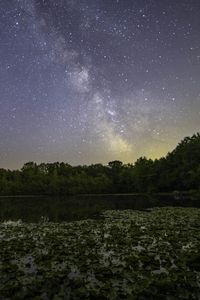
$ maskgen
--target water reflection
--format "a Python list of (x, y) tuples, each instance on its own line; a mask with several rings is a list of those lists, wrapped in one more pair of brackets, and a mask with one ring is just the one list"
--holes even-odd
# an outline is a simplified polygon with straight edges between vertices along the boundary
[(156, 196), (152, 197), (147, 195), (113, 195), (95, 196), (89, 195), (91, 196), (70, 196), (63, 198), (33, 197), (26, 197), (8, 198), (4, 197), (0, 198), (0, 221), (11, 220), (16, 220), (20, 219), (26, 222), (36, 222), (40, 221), (41, 217), (45, 217), (54, 222), (78, 220), (89, 218), (97, 218), (102, 210), (115, 209), (126, 209), (143, 210), (148, 208), (166, 206), (200, 207), (200, 201), (188, 198), (163, 196)]

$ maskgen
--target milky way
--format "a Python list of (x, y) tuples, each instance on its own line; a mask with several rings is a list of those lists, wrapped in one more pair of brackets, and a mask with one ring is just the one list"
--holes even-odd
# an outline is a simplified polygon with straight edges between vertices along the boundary
[(0, 157), (0, 167), (11, 168), (18, 168), (28, 161), (45, 162), (64, 161), (73, 165), (99, 162), (104, 163), (116, 159), (132, 163), (141, 156), (155, 159), (162, 156), (173, 149), (182, 138), (199, 131), (200, 123), (200, 0), (169, 1), (147, 0), (8, 0), (0, 0)]

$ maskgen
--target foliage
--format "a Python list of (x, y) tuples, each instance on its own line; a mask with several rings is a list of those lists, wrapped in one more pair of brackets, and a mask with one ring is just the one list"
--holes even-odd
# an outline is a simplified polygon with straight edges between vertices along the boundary
[(1, 299), (103, 299), (188, 299), (199, 299), (200, 295), (200, 210), (192, 208), (155, 208), (148, 212), (134, 211), (104, 211), (102, 219), (79, 221), (68, 223), (51, 223), (42, 218), (40, 223), (25, 223), (8, 221), (0, 224), (0, 291)]
[(142, 157), (137, 160), (134, 164), (124, 164), (120, 161), (116, 161), (109, 162), (107, 166), (100, 164), (95, 164), (88, 166), (77, 166), (73, 167), (66, 163), (46, 163), (37, 164), (33, 162), (29, 162), (24, 165), (20, 171), (17, 170), (13, 171), (0, 169), (0, 195), (23, 195), (27, 194), (42, 195), (90, 194), (93, 193), (120, 193), (145, 192), (149, 193), (156, 192), (171, 192), (177, 190), (183, 191), (196, 190), (200, 190), (200, 134), (198, 133), (190, 137), (186, 137), (178, 145), (175, 150), (170, 153), (164, 158), (153, 160)]

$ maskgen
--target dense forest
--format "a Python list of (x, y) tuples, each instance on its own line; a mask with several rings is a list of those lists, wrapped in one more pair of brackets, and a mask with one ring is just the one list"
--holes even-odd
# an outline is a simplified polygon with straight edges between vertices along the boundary
[(168, 153), (166, 157), (154, 160), (148, 159), (144, 157), (139, 158), (134, 164), (124, 164), (120, 161), (115, 160), (110, 162), (106, 166), (101, 164), (94, 164), (87, 166), (72, 166), (66, 163), (45, 163), (37, 164), (33, 162), (29, 162), (24, 165), (21, 170), (10, 170), (0, 169), (0, 195), (55, 195), (78, 194), (101, 193), (145, 193), (181, 191), (200, 191), (200, 132), (190, 137), (184, 138), (172, 152)]

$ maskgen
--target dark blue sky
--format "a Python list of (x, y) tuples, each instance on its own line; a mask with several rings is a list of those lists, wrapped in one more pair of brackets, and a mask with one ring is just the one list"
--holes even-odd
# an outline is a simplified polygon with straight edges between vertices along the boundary
[(183, 137), (199, 131), (200, 121), (200, 0), (169, 1), (147, 0), (132, 1), (128, 0), (6, 0), (0, 2), (0, 163), (0, 167), (11, 168), (20, 168), (25, 161), (45, 162), (50, 161), (63, 161), (73, 164), (87, 164), (97, 162), (106, 163), (111, 160), (119, 159), (125, 162), (133, 162), (139, 157), (144, 155), (151, 158), (161, 157), (174, 148)]

